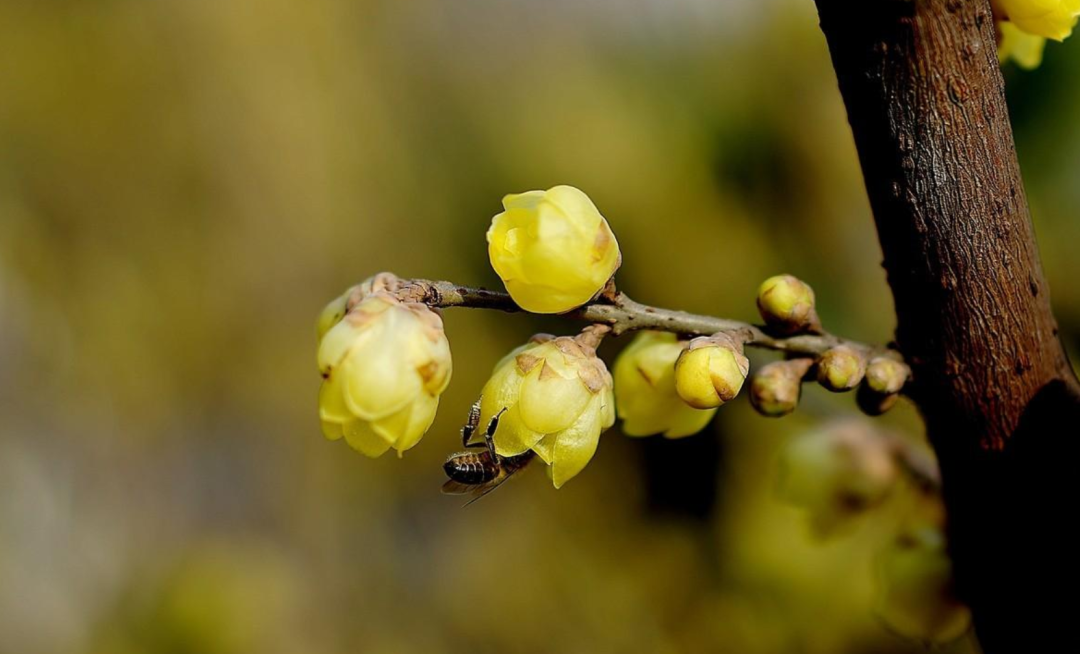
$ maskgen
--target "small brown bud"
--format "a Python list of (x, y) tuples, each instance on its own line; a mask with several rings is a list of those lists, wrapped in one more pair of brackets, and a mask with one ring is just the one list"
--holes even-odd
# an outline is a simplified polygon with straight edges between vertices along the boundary
[(852, 390), (863, 380), (867, 365), (865, 353), (855, 348), (847, 345), (839, 345), (825, 352), (818, 362), (818, 382), (827, 389), (834, 392), (842, 392)]
[(906, 364), (891, 358), (882, 356), (872, 358), (867, 367), (865, 378), (865, 384), (872, 390), (879, 394), (892, 395), (900, 392), (910, 376), (910, 369)]
[(866, 414), (872, 416), (882, 415), (892, 408), (897, 402), (899, 398), (899, 393), (886, 394), (880, 393), (870, 388), (865, 382), (859, 388), (856, 394), (856, 402), (860, 409)]
[(773, 362), (763, 366), (755, 372), (751, 380), (750, 393), (750, 400), (755, 409), (761, 414), (768, 417), (781, 417), (794, 411), (800, 399), (802, 379), (813, 365), (813, 360), (808, 358), (799, 358), (790, 360)]

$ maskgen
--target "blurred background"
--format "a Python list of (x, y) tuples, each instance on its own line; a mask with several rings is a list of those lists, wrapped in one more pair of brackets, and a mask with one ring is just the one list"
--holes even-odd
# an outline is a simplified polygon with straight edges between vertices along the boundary
[[(534, 332), (569, 330), (560, 320), (453, 309), (444, 314), (456, 369), (431, 433), (404, 457), (370, 460), (319, 434), (314, 319), (326, 302), (376, 271), (500, 287), (487, 262), (484, 233), (504, 194), (568, 183), (585, 190), (608, 218), (623, 247), (619, 286), (639, 301), (753, 321), (755, 287), (769, 274), (792, 272), (814, 285), (826, 327), (859, 340), (887, 343), (895, 320), (848, 125), (811, 0), (376, 1), (41, 0), (0, 3), (0, 653), (640, 652), (922, 652), (922, 645), (898, 634), (876, 610), (875, 557), (894, 538), (907, 503), (898, 493), (830, 539), (811, 529), (805, 512), (778, 499), (778, 462), (792, 439), (855, 413), (853, 398), (807, 387), (799, 413), (779, 421), (757, 417), (743, 397), (722, 409), (708, 431), (685, 440), (631, 439), (611, 429), (586, 472), (557, 493), (536, 469), (468, 508), (439, 493), (444, 456), (460, 447), (457, 432), (495, 361)], [(1080, 38), (1048, 47), (1044, 65), (1034, 72), (1006, 71), (1019, 152), (1059, 321), (1073, 352), (1080, 343), (1080, 184)], [(919, 442), (922, 433), (913, 408), (904, 404), (871, 425)], [(965, 636), (942, 651), (975, 651)]]

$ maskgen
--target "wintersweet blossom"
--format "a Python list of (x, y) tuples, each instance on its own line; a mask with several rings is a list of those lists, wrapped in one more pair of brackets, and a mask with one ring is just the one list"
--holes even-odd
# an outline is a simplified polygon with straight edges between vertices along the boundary
[(502, 456), (515, 456), (531, 450), (548, 465), (553, 485), (559, 488), (583, 469), (596, 451), (600, 434), (615, 422), (615, 409), (612, 379), (603, 361), (596, 356), (595, 349), (572, 338), (542, 336), (513, 351), (498, 364), (482, 391), (480, 424), (484, 424), (504, 410), (493, 440), (497, 453)]
[(423, 304), (401, 302), (390, 293), (376, 291), (364, 297), (337, 321), (332, 320), (343, 307), (341, 298), (331, 303), (320, 318), (319, 330), (331, 322), (321, 339), (318, 350), (318, 367), (324, 378), (319, 397), (319, 409), (324, 434), (332, 440), (343, 438), (355, 449), (368, 456), (378, 457), (392, 447), (400, 454), (417, 444), (434, 419), (440, 395), (449, 383), (452, 370), (450, 350), (439, 315)]
[(503, 200), (505, 210), (494, 217), (487, 233), (490, 261), (514, 301), (525, 310), (536, 313), (564, 313), (587, 303), (603, 289), (621, 263), (619, 246), (609, 225), (586, 194), (572, 186), (557, 186), (545, 191), (534, 191), (506, 196)]

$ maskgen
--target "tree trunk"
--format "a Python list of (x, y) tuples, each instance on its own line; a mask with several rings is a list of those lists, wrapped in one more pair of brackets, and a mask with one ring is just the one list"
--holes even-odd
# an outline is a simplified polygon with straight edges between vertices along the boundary
[(853, 131), (895, 301), (898, 344), (914, 371), (911, 395), (925, 417), (929, 435), (939, 457), (950, 518), (949, 534), (959, 593), (973, 609), (977, 636), (987, 654), (1040, 651), (1039, 643), (1055, 643), (1057, 649), (1077, 640), (1069, 615), (1076, 583), (1075, 542), (1067, 533), (1077, 515), (1077, 484), (1071, 477), (1080, 438), (1080, 390), (1059, 340), (1040, 263), (1016, 155), (996, 52), (995, 26), (988, 0), (816, 0)]

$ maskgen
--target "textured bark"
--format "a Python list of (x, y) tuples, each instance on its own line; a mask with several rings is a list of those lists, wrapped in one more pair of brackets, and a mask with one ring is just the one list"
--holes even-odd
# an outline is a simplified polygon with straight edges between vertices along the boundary
[(988, 0), (816, 0), (853, 131), (895, 301), (898, 344), (915, 373), (910, 393), (922, 412), (940, 461), (950, 520), (950, 540), (961, 595), (972, 605), (978, 637), (987, 653), (1039, 651), (1032, 646), (1046, 638), (1062, 644), (1077, 640), (1065, 612), (1074, 602), (1056, 600), (1050, 592), (1074, 591), (1076, 563), (1067, 529), (1076, 518), (1078, 492), (1072, 476), (1080, 430), (1077, 383), (1058, 338), (1017, 161), (996, 52), (994, 23)]

